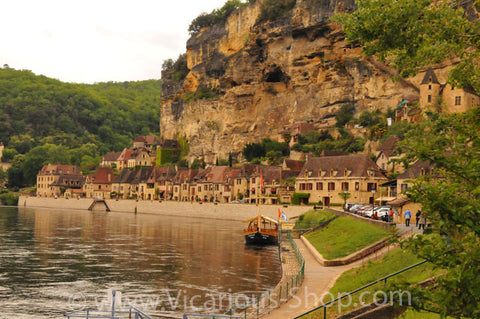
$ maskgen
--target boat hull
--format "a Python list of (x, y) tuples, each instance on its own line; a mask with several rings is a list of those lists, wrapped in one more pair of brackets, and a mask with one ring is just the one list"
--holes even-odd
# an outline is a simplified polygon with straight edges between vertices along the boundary
[(247, 234), (245, 236), (245, 240), (247, 245), (273, 245), (278, 243), (278, 241), (277, 236), (272, 236), (272, 235), (259, 232), (255, 232), (257, 233), (253, 233)]

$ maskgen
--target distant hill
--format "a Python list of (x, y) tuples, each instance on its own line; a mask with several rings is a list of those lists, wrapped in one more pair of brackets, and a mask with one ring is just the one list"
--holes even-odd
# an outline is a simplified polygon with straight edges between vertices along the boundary
[(11, 161), (11, 166), (8, 172), (8, 184), (11, 188), (35, 185), (36, 175), (43, 165), (50, 163), (75, 164), (79, 166), (85, 174), (95, 169), (101, 158), (107, 151), (118, 151), (130, 146), (135, 137), (141, 135), (159, 135), (159, 108), (161, 96), (161, 80), (150, 80), (134, 82), (114, 82), (91, 84), (93, 85), (66, 83), (43, 76), (36, 75), (30, 71), (20, 70), (4, 67), (0, 72), (0, 141), (5, 144), (2, 161)]
[(17, 152), (24, 153), (30, 150), (28, 146), (21, 147), (17, 145), (27, 138), (32, 137), (31, 147), (43, 144), (49, 140), (58, 143), (67, 136), (75, 137), (75, 143), (79, 145), (91, 142), (105, 150), (119, 150), (129, 145), (135, 136), (152, 134), (158, 136), (159, 128), (159, 110), (161, 90), (161, 80), (152, 80), (133, 82), (114, 82), (91, 84), (93, 85), (66, 83), (43, 76), (36, 75), (30, 71), (4, 68), (0, 71), (0, 140), (5, 144), (6, 148), (19, 148)]

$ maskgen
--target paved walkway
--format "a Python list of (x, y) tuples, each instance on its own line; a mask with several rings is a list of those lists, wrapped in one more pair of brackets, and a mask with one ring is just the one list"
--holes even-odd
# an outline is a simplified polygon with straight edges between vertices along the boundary
[[(322, 296), (328, 293), (342, 273), (350, 269), (358, 267), (370, 260), (375, 260), (381, 258), (384, 254), (393, 249), (390, 245), (363, 259), (347, 265), (332, 267), (325, 267), (320, 265), (304, 244), (300, 239), (296, 239), (295, 242), (305, 260), (305, 275), (303, 284), (296, 293), (295, 296), (286, 303), (274, 310), (269, 314), (262, 317), (268, 319), (290, 319), (302, 314), (322, 304)], [(409, 227), (402, 226), (397, 225), (400, 234), (407, 235), (420, 232), (414, 225)], [(325, 301), (330, 301), (329, 297), (325, 297)]]

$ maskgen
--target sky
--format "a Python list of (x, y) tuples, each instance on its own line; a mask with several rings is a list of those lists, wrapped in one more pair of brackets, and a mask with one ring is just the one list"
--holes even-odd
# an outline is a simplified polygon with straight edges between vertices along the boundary
[(222, 6), (226, 0), (58, 0), (1, 0), (0, 5), (2, 15), (0, 19), (0, 67), (6, 64), (15, 69), (24, 69), (66, 82), (87, 83), (114, 81), (134, 81), (161, 78), (161, 66), (163, 61), (170, 58), (175, 60), (179, 54), (186, 52), (186, 42), (189, 38), (188, 29), (190, 22), (202, 12), (209, 12)]

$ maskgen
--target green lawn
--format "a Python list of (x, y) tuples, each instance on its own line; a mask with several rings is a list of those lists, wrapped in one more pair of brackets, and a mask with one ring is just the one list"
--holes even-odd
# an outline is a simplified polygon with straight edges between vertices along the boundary
[[(349, 270), (340, 276), (330, 291), (333, 296), (337, 297), (353, 290), (421, 261), (410, 252), (403, 250), (399, 248), (395, 248), (381, 259), (376, 261), (370, 261), (360, 267)], [(328, 314), (327, 318), (332, 318), (340, 313), (344, 314), (360, 307), (362, 302), (367, 304), (372, 302), (374, 293), (380, 291), (390, 292), (393, 283), (401, 283), (414, 284), (432, 277), (435, 273), (431, 265), (427, 263), (407, 271), (388, 280), (386, 286), (384, 282), (378, 283), (352, 296), (352, 301), (350, 302), (346, 299), (342, 300), (343, 307), (337, 303), (327, 309)], [(406, 319), (415, 318), (423, 318), (427, 319), (434, 318), (439, 318), (438, 314), (423, 312), (420, 313), (410, 309), (404, 314)], [(323, 318), (323, 309), (321, 309), (306, 318)], [(364, 293), (361, 301), (359, 298), (362, 293)], [(323, 302), (331, 300), (327, 298)], [(378, 298), (382, 297), (379, 293)], [(399, 298), (394, 299), (397, 302)]]
[(330, 219), (336, 216), (336, 214), (332, 212), (321, 210), (320, 211), (314, 210), (310, 210), (304, 214), (300, 215), (297, 220), (295, 224), (295, 229), (306, 229), (313, 228)]
[(380, 240), (392, 234), (391, 232), (378, 226), (355, 219), (346, 217), (340, 217), (333, 221), (325, 228), (306, 235), (306, 237), (310, 242), (322, 255), (326, 259), (333, 259), (347, 256)]

